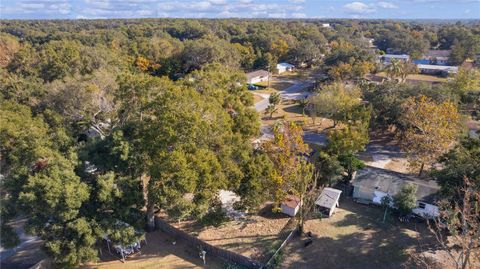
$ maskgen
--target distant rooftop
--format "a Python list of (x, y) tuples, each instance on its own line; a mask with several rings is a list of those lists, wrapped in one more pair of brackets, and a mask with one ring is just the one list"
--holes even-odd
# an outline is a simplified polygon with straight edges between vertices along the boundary
[(387, 58), (404, 59), (408, 60), (410, 57), (409, 55), (403, 54), (383, 54), (385, 55), (381, 55), (380, 57)]
[(416, 66), (420, 69), (436, 70), (440, 71), (444, 71), (450, 73), (457, 73), (458, 71), (458, 67), (456, 66), (451, 66), (435, 65), (419, 64)]
[(424, 55), (424, 57), (429, 59), (434, 58), (447, 58), (447, 60), (450, 56), (451, 52), (451, 50), (429, 50), (427, 54)]

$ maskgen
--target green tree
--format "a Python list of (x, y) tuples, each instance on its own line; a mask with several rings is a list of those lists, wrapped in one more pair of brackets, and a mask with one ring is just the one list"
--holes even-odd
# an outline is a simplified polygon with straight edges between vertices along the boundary
[(80, 210), (89, 197), (89, 188), (75, 173), (75, 154), (70, 153), (70, 159), (63, 155), (49, 137), (49, 129), (41, 117), (33, 117), (27, 107), (6, 102), (1, 103), (0, 129), (1, 152), (5, 158), (2, 172), (5, 178), (2, 182), (2, 227), (8, 219), (22, 213), (28, 216), (27, 231), (42, 238), (47, 252), (52, 255), (55, 262), (65, 266), (72, 266), (95, 258), (97, 250), (93, 247), (97, 239), (92, 236), (92, 229), (89, 223), (82, 216)]
[(433, 169), (432, 174), (441, 187), (441, 194), (447, 199), (451, 201), (458, 201), (461, 197), (457, 196), (459, 190), (466, 187), (464, 179), (469, 178), (473, 186), (480, 187), (480, 138), (468, 137), (461, 140), (460, 143), (439, 158), (439, 162), (443, 169)]
[(316, 95), (309, 97), (309, 111), (312, 117), (316, 117), (319, 116), (333, 120), (333, 127), (336, 127), (339, 121), (344, 121), (349, 111), (360, 104), (361, 91), (356, 87), (349, 87), (339, 83), (336, 83), (325, 87), (318, 95)]
[(412, 169), (419, 168), (419, 174), (422, 175), (425, 165), (430, 165), (434, 163), (456, 139), (459, 133), (459, 116), (456, 106), (450, 102), (446, 102), (437, 104), (424, 96), (418, 98), (410, 97), (403, 103), (401, 119), (404, 127), (399, 135), (402, 147), (406, 152)]
[(287, 194), (297, 195), (300, 199), (299, 230), (303, 232), (304, 221), (312, 207), (307, 208), (306, 200), (310, 200), (315, 193), (308, 190), (317, 189), (315, 176), (312, 163), (306, 160), (303, 156), (309, 152), (309, 146), (303, 142), (301, 127), (292, 122), (284, 122), (274, 127), (274, 140), (265, 142), (262, 147), (269, 157), (273, 164), (273, 169), (270, 175), (269, 191), (273, 195), (276, 207), (273, 210), (279, 210), (280, 204)]
[(417, 186), (413, 184), (405, 184), (400, 191), (394, 198), (394, 202), (397, 208), (401, 214), (405, 215), (410, 213), (412, 209), (416, 207), (416, 205), (417, 197), (416, 199)]
[(346, 126), (345, 128), (333, 130), (329, 132), (327, 149), (331, 154), (335, 155), (347, 174), (346, 180), (349, 182), (352, 178), (354, 172), (364, 167), (364, 165), (362, 161), (356, 157), (356, 153), (364, 149), (369, 140), (367, 128), (362, 126)]

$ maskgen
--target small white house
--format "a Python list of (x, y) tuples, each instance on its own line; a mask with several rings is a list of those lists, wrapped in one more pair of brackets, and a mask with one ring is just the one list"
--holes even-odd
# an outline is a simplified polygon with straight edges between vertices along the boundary
[(231, 191), (221, 189), (218, 193), (218, 198), (220, 199), (222, 206), (221, 204), (222, 209), (226, 214), (228, 217), (236, 220), (237, 219), (245, 217), (245, 212), (240, 211), (235, 209), (234, 207), (235, 203), (239, 202), (241, 201), (241, 197), (235, 193)]
[(268, 71), (262, 70), (255, 70), (257, 71), (250, 72), (246, 74), (247, 78), (247, 84), (254, 84), (265, 81), (268, 81), (270, 74)]
[(300, 200), (297, 196), (291, 195), (287, 195), (287, 196), (283, 202), (281, 204), (281, 209), (282, 213), (286, 214), (292, 217), (293, 217), (298, 213), (300, 206)]
[(417, 186), (417, 191), (416, 195), (417, 201), (417, 208), (412, 209), (412, 212), (421, 216), (428, 218), (439, 216), (438, 208), (435, 203), (436, 199), (436, 195), (440, 188), (434, 180), (426, 180), (417, 178), (413, 175), (400, 173), (393, 171), (375, 167), (368, 166), (357, 172), (352, 182), (354, 189), (353, 194), (353, 198), (359, 202), (372, 204), (381, 205), (382, 197), (387, 196), (395, 197), (401, 190), (404, 185), (409, 184), (413, 184)]
[(294, 70), (295, 66), (291, 64), (284, 62), (280, 63), (278, 63), (276, 67), (279, 75), (285, 72), (290, 72)]
[(328, 23), (323, 23), (320, 25), (324, 28), (331, 28), (331, 25)]
[(427, 62), (422, 62), (421, 64), (443, 65), (448, 65), (449, 59), (451, 54), (451, 50), (430, 50), (426, 53), (428, 54), (423, 55), (422, 60), (424, 60)]
[(341, 195), (342, 191), (341, 191), (337, 189), (327, 187), (322, 190), (322, 192), (315, 202), (316, 208), (318, 211), (323, 213), (329, 217), (331, 217), (333, 214), (335, 210), (339, 205), (339, 199)]
[(379, 56), (381, 62), (385, 64), (388, 64), (394, 59), (405, 62), (409, 61), (410, 57), (409, 55), (403, 54), (385, 54)]

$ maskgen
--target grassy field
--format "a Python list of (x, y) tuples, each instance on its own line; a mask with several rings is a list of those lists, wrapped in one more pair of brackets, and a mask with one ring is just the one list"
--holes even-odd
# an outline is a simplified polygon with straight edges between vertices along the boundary
[[(447, 78), (440, 77), (432, 75), (418, 74), (411, 74), (407, 76), (407, 80), (419, 81), (428, 82), (446, 82), (448, 81)], [(382, 77), (386, 78), (387, 76), (385, 72), (379, 72), (381, 73), (377, 73), (376, 76)]]
[(340, 207), (331, 218), (310, 220), (306, 222), (305, 231), (312, 232), (313, 242), (310, 246), (304, 247), (305, 238), (297, 238), (290, 243), (285, 250), (284, 261), (281, 268), (353, 268), (359, 269), (366, 268), (411, 268), (408, 264), (408, 252), (415, 248), (418, 244), (416, 229), (423, 233), (427, 233), (425, 224), (418, 224), (400, 225), (391, 217), (386, 224), (382, 224), (383, 211), (379, 208), (356, 204), (349, 199), (340, 202)]
[(266, 205), (258, 214), (245, 216), (245, 219), (241, 219), (236, 221), (232, 220), (223, 224), (218, 227), (202, 227), (193, 222), (188, 221), (178, 222), (172, 222), (171, 224), (197, 237), (202, 240), (211, 244), (251, 258), (265, 263), (271, 256), (276, 248), (294, 227), (290, 222), (290, 217), (281, 213), (273, 213), (271, 209), (271, 205)]
[[(141, 252), (128, 257), (124, 263), (115, 255), (109, 254), (108, 250), (104, 249), (100, 262), (80, 267), (86, 269), (119, 269), (123, 268), (146, 269), (160, 268), (169, 269), (177, 269), (181, 268), (198, 269), (203, 268), (203, 261), (199, 258), (198, 251), (194, 246), (187, 245), (184, 241), (175, 241), (175, 239), (160, 231), (156, 231), (151, 233), (147, 233), (147, 245), (143, 245)], [(224, 262), (207, 255), (206, 261), (208, 268), (217, 269), (224, 268)]]
[(285, 102), (277, 106), (278, 110), (273, 114), (271, 118), (263, 112), (260, 113), (261, 118), (264, 125), (273, 125), (276, 121), (280, 120), (293, 121), (302, 126), (303, 130), (305, 131), (320, 132), (329, 127), (333, 124), (331, 120), (321, 118), (317, 118), (314, 120), (307, 115), (309, 114), (303, 114), (303, 108), (298, 104), (291, 101), (289, 102)]

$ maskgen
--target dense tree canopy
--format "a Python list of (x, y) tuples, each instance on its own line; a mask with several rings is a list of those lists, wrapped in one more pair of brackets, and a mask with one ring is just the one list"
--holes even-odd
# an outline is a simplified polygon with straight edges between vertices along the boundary
[[(432, 116), (435, 123), (450, 128), (444, 121), (453, 119), (456, 104), (468, 106), (478, 90), (478, 71), (463, 70), (447, 85), (433, 86), (386, 83), (378, 85), (362, 84), (362, 89), (344, 83), (357, 82), (376, 68), (374, 50), (369, 48), (365, 38), (373, 38), (381, 50), (394, 49), (417, 57), (429, 48), (452, 49), (452, 63), (458, 63), (479, 53), (479, 28), (461, 24), (420, 24), (411, 22), (338, 20), (331, 22), (332, 28), (325, 28), (317, 20), (239, 20), (141, 19), (143, 20), (2, 21), (0, 28), (0, 109), (1, 219), (2, 245), (11, 246), (18, 242), (8, 221), (20, 216), (28, 217), (27, 231), (42, 238), (47, 252), (60, 267), (72, 267), (97, 258), (98, 244), (104, 235), (125, 245), (143, 237), (141, 231), (147, 222), (151, 227), (154, 214), (162, 210), (177, 219), (203, 220), (218, 209), (217, 196), (220, 189), (232, 190), (242, 197), (241, 206), (252, 210), (267, 200), (279, 201), (287, 194), (303, 195), (310, 189), (313, 167), (319, 170), (319, 185), (335, 183), (345, 172), (349, 176), (363, 164), (355, 157), (368, 141), (368, 127), (373, 113), (373, 125), (394, 125), (407, 131), (421, 144), (425, 137), (417, 132), (419, 127), (438, 138), (438, 145), (445, 147), (454, 137), (448, 132), (437, 132), (435, 128), (414, 115)], [(324, 87), (309, 100), (308, 110), (311, 115), (333, 119), (338, 126), (329, 135), (330, 145), (311, 156), (308, 146), (301, 140), (301, 127), (287, 123), (276, 129), (274, 141), (256, 149), (251, 143), (259, 133), (259, 117), (253, 106), (253, 96), (246, 88), (245, 72), (257, 69), (273, 71), (280, 60), (320, 68), (331, 80), (344, 81)], [(445, 181), (446, 175), (438, 174), (437, 178), (447, 186), (457, 184), (463, 168), (455, 163), (475, 166), (473, 142), (464, 142), (444, 156), (445, 173), (455, 174), (451, 181)], [(418, 95), (428, 96), (428, 102), (416, 103)], [(437, 150), (427, 156), (429, 161), (444, 151)], [(279, 104), (279, 96), (272, 95), (272, 103)]]

